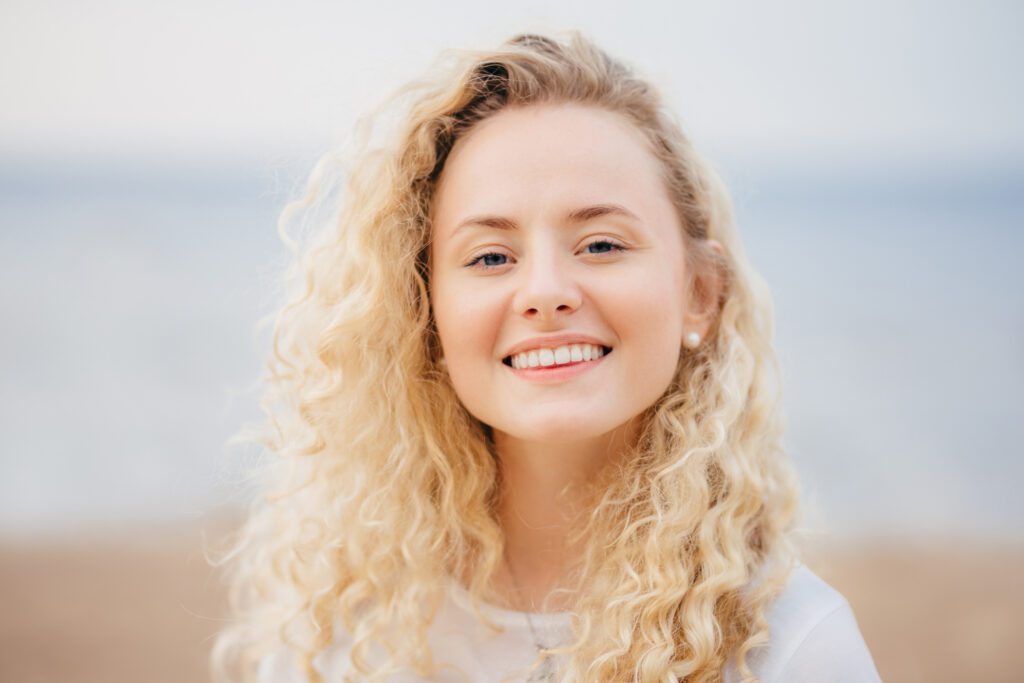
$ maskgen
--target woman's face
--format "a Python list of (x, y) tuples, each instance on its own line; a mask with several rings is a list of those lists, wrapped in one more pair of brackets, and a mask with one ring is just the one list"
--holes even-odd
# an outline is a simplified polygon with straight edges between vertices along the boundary
[(641, 134), (624, 119), (606, 110), (577, 105), (539, 105), (505, 110), (483, 121), (455, 144), (445, 164), (433, 201), (430, 294), (437, 328), (453, 387), (467, 410), (485, 424), (512, 437), (530, 441), (563, 442), (605, 435), (643, 412), (663, 394), (675, 373), (684, 335), (694, 330), (703, 336), (709, 322), (690, 312), (682, 230), (661, 178), (658, 160), (649, 152)]

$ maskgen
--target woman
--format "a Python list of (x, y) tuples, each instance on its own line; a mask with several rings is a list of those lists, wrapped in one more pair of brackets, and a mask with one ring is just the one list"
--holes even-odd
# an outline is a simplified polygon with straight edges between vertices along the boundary
[[(416, 680), (869, 681), (878, 677), (846, 600), (799, 563), (791, 536), (797, 505), (796, 480), (781, 445), (770, 296), (744, 257), (723, 187), (690, 145), (652, 87), (576, 33), (564, 41), (521, 35), (491, 53), (459, 53), (436, 79), (413, 84), (394, 144), (358, 155), (337, 210), (301, 253), (293, 276), (298, 290), (277, 319), (271, 376), (270, 495), (258, 500), (232, 556), (237, 623), (222, 634), (213, 656), (223, 678), (264, 681)], [(313, 175), (305, 207), (320, 207), (332, 195), (327, 161)]]

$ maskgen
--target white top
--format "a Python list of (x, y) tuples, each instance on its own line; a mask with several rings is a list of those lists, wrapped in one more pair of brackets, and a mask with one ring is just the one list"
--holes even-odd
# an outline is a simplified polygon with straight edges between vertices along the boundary
[[(880, 683), (880, 679), (849, 604), (844, 597), (804, 565), (798, 564), (782, 594), (767, 609), (770, 632), (770, 643), (747, 654), (747, 664), (762, 683)], [(441, 666), (431, 679), (421, 679), (410, 672), (389, 678), (395, 683), (472, 681), (481, 683), (518, 682), (526, 680), (524, 673), (536, 659), (537, 649), (525, 614), (482, 603), (481, 611), (506, 630), (497, 634), (478, 622), (470, 609), (468, 592), (454, 580), (449, 580), (449, 596), (427, 633), (435, 661)], [(283, 649), (264, 657), (259, 668), (258, 683), (306, 683), (287, 650)], [(571, 617), (569, 613), (532, 613), (529, 618), (544, 647), (569, 641)], [(346, 669), (348, 649), (344, 642), (337, 642), (313, 660), (325, 683), (342, 683)], [(731, 662), (724, 674), (724, 683), (737, 683), (740, 679), (736, 666)]]

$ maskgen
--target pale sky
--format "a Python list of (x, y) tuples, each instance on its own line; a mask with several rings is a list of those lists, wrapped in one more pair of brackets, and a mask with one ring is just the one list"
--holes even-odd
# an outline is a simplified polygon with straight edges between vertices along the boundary
[(788, 158), (833, 163), (914, 160), (987, 164), (1019, 160), (1024, 152), (1024, 107), (1021, 89), (1023, 4), (1011, 2), (653, 2), (474, 3), (464, 2), (228, 2), (221, 0), (150, 2), (7, 0), (0, 7), (0, 154), (10, 159), (237, 158), (315, 153), (346, 138), (356, 117), (404, 82), (421, 74), (442, 48), (488, 47), (521, 30), (582, 29), (612, 54), (633, 63), (665, 90), (688, 130), (703, 149), (740, 158)]

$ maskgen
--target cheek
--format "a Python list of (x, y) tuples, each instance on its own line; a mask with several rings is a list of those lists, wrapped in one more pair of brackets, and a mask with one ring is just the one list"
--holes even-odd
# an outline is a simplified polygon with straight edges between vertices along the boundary
[(665, 269), (651, 268), (636, 273), (634, 277), (608, 289), (601, 298), (607, 302), (610, 317), (615, 319), (618, 327), (616, 331), (623, 339), (650, 350), (678, 352), (682, 336), (683, 312), (685, 308), (685, 299), (679, 279), (673, 271)]
[(676, 370), (680, 353), (685, 302), (678, 280), (673, 273), (652, 269), (638, 275), (629, 287), (622, 286), (606, 291), (603, 297), (605, 303), (604, 314), (615, 327), (615, 333), (624, 347), (622, 370), (637, 380), (630, 387), (645, 400), (655, 398), (666, 389)]
[(432, 292), (435, 319), (442, 347), (450, 373), (455, 380), (465, 372), (478, 372), (481, 364), (491, 359), (497, 352), (495, 347), (500, 320), (500, 304), (482, 287), (461, 287), (456, 282), (440, 281)]
[(682, 333), (679, 317), (668, 312), (665, 307), (650, 299), (642, 305), (635, 306), (631, 309), (628, 329), (624, 334), (624, 340), (636, 356), (634, 360), (637, 367), (668, 382), (675, 370), (679, 357)]

